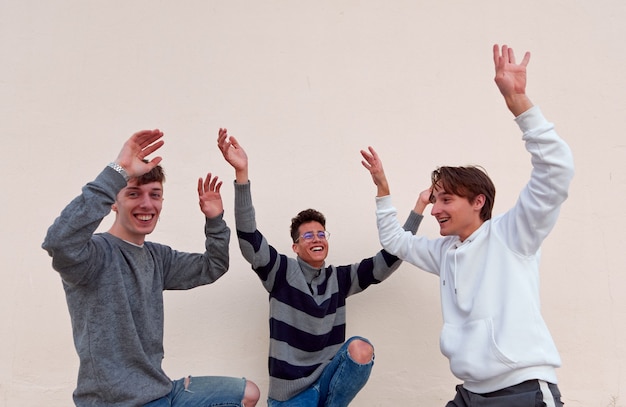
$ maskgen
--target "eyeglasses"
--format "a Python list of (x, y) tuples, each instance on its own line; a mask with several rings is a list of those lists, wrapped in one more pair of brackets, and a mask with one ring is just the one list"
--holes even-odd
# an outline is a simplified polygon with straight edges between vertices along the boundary
[(330, 232), (326, 231), (320, 231), (316, 232), (306, 232), (299, 237), (296, 241), (297, 242), (301, 239), (306, 242), (310, 242), (314, 240), (315, 236), (316, 237), (321, 240), (328, 240), (330, 236)]

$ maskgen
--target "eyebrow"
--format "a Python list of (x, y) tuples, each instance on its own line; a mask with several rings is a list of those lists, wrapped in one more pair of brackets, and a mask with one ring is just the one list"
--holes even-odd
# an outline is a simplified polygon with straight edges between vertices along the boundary
[[(126, 189), (129, 190), (141, 190), (141, 187), (139, 186), (127, 186)], [(161, 191), (164, 189), (160, 187), (155, 187), (153, 188), (152, 188), (148, 191)]]

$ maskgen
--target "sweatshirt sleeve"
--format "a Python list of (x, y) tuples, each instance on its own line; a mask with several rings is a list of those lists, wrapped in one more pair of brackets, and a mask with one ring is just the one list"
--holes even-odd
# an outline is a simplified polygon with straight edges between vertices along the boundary
[(167, 249), (164, 255), (164, 289), (187, 289), (215, 282), (229, 270), (229, 251), (230, 231), (222, 214), (214, 218), (205, 218), (205, 253), (188, 253), (171, 250), (164, 246), (159, 246)]
[(377, 211), (376, 209), (377, 224), (380, 242), (384, 249), (395, 256), (428, 272), (439, 274), (439, 269), (438, 265), (442, 246), (444, 239), (436, 239), (430, 240), (423, 236), (415, 236), (409, 231), (403, 229), (400, 225), (397, 219), (397, 209), (393, 206), (391, 195), (376, 198)]
[(90, 279), (92, 274), (98, 270), (97, 261), (102, 258), (98, 251), (98, 246), (93, 243), (91, 238), (105, 216), (109, 214), (118, 192), (127, 185), (122, 175), (109, 167), (105, 167), (95, 180), (84, 186), (80, 195), (73, 199), (49, 228), (45, 237), (42, 247), (52, 258), (53, 268), (60, 273), (62, 278), (69, 284), (79, 284), (84, 283)]
[(252, 202), (250, 182), (243, 184), (239, 184), (235, 182), (235, 214), (236, 228), (239, 245), (242, 254), (246, 261), (251, 264), (252, 268), (260, 279), (268, 292), (272, 291), (274, 284), (276, 274), (279, 270), (286, 270), (288, 260), (286, 256), (279, 254), (275, 248), (269, 245), (265, 238), (257, 228), (255, 216), (255, 210)]
[[(350, 266), (341, 266), (337, 268), (339, 273), (350, 272), (350, 287), (347, 295), (355, 294), (362, 291), (373, 284), (377, 284), (385, 280), (400, 267), (402, 260), (384, 249), (378, 252), (374, 257), (368, 258), (361, 261)], [(411, 234), (415, 234), (423, 218), (421, 214), (411, 211), (406, 220), (402, 229)]]
[(568, 189), (574, 174), (574, 167), (572, 154), (570, 148), (557, 134), (552, 123), (548, 122), (544, 117), (539, 107), (535, 106), (518, 116), (515, 120), (523, 134), (522, 138), (528, 151), (531, 155), (532, 170), (530, 180), (522, 190), (514, 207), (501, 217), (494, 220), (494, 225), (504, 238), (511, 249), (522, 255), (532, 255), (538, 251), (543, 241), (553, 228), (557, 220), (561, 206), (568, 196)]

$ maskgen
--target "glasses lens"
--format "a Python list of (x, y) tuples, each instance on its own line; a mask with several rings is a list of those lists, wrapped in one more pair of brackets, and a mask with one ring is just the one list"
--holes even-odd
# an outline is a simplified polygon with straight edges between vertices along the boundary
[(306, 241), (304, 242), (309, 242), (313, 240), (316, 235), (319, 240), (326, 240), (330, 237), (330, 233), (326, 231), (319, 231), (317, 232), (305, 232), (305, 233), (301, 235), (302, 240)]

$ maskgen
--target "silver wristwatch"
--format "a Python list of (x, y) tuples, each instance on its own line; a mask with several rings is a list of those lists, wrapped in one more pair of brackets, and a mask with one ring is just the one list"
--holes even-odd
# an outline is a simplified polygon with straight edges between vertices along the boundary
[(124, 177), (124, 178), (127, 183), (130, 178), (124, 168), (115, 162), (112, 162), (108, 164), (108, 168), (109, 167), (113, 169)]

